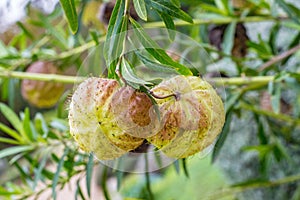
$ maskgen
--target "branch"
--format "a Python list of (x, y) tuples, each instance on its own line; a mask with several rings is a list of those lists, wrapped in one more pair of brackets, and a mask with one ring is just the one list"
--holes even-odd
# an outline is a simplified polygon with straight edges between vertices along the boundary
[(295, 182), (300, 180), (300, 174), (299, 174), (297, 175), (296, 175), (285, 177), (281, 179), (276, 180), (267, 182), (261, 182), (253, 183), (248, 185), (242, 186), (233, 186), (229, 188), (225, 188), (220, 191), (209, 196), (208, 199), (218, 199), (222, 197), (223, 198), (227, 196), (231, 196), (236, 194), (239, 193), (249, 190), (261, 188), (265, 188), (272, 187), (284, 184)]
[(86, 79), (86, 77), (70, 76), (54, 74), (50, 74), (34, 73), (22, 72), (6, 70), (1, 70), (0, 68), (0, 77), (7, 78), (28, 79), (27, 80), (47, 81), (52, 82), (59, 82), (69, 84), (79, 83)]
[[(189, 23), (181, 20), (175, 20), (174, 22), (175, 26), (189, 26), (205, 24), (228, 24), (234, 21), (242, 23), (262, 22), (263, 21), (278, 21), (286, 19), (285, 17), (280, 17), (276, 18), (269, 16), (261, 16), (263, 17), (257, 16), (244, 17), (242, 18), (232, 17), (220, 16), (219, 18), (207, 19), (193, 19), (193, 23)], [(164, 22), (160, 21), (158, 22), (152, 22), (146, 23), (142, 26), (145, 28), (164, 28), (165, 26)]]
[(207, 79), (205, 80), (215, 85), (220, 86), (238, 85), (257, 84), (267, 84), (271, 81), (273, 81), (275, 77), (273, 76), (256, 76), (252, 77), (242, 77), (224, 78), (213, 78)]
[(240, 103), (240, 107), (247, 110), (251, 111), (260, 115), (262, 115), (270, 117), (276, 119), (299, 126), (300, 126), (300, 120), (281, 113), (277, 113), (265, 110), (260, 109), (245, 103)]
[(259, 69), (259, 71), (262, 71), (268, 68), (274, 64), (282, 60), (295, 53), (299, 50), (300, 50), (300, 44), (298, 44), (298, 45), (287, 51), (274, 57), (267, 62), (262, 65)]
[[(85, 80), (86, 78), (87, 77), (77, 76), (70, 76), (54, 74), (31, 73), (26, 72), (12, 71), (4, 69), (2, 71), (0, 67), (0, 77), (7, 78), (13, 78), (22, 79), (35, 80), (42, 81), (59, 82), (69, 84), (79, 83)], [(275, 76), (256, 76), (252, 77), (244, 77), (222, 78), (213, 78), (207, 79), (205, 80), (217, 86), (243, 85), (252, 84), (267, 84), (271, 81), (274, 80)]]

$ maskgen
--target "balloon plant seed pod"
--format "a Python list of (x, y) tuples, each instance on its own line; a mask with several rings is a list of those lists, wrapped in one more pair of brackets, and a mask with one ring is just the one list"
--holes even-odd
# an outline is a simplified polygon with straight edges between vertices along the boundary
[(156, 135), (148, 138), (148, 141), (164, 152), (167, 156), (177, 158), (185, 158), (201, 151), (213, 143), (222, 129), (225, 119), (225, 114), (223, 104), (220, 98), (210, 84), (198, 77), (190, 76), (176, 76), (168, 80), (162, 82), (150, 91), (157, 96), (168, 96), (167, 98), (157, 99), (157, 101), (162, 119), (163, 127)]
[[(50, 108), (54, 106), (59, 100), (65, 89), (64, 84), (60, 83), (53, 82), (49, 82), (33, 80), (23, 80), (21, 83), (21, 93), (23, 98), (30, 104), (38, 108)], [(56, 74), (60, 72), (58, 70), (57, 68), (53, 63), (47, 62), (38, 61), (30, 65), (26, 70), (26, 72), (31, 73)]]

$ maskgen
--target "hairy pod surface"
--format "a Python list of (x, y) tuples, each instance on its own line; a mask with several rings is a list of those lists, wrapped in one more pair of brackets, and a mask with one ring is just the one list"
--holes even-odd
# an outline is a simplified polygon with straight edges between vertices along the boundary
[(114, 94), (118, 91), (120, 87), (117, 81), (109, 79), (99, 78), (89, 78), (79, 85), (74, 93), (70, 104), (69, 117), (70, 132), (78, 144), (81, 149), (87, 152), (93, 152), (98, 159), (105, 160), (109, 160), (117, 158), (121, 156), (127, 152), (136, 148), (143, 143), (143, 139), (134, 137), (128, 134), (118, 126), (110, 109), (111, 100)]
[(149, 97), (144, 93), (135, 90), (128, 86), (120, 88), (113, 96), (110, 106), (110, 109), (118, 126), (127, 133), (135, 137), (142, 138), (146, 138), (151, 136), (157, 133), (160, 129), (160, 124), (158, 115), (155, 110), (153, 103)]
[(176, 76), (168, 80), (162, 82), (151, 90), (156, 96), (167, 96), (172, 94), (176, 95), (161, 99), (157, 99), (157, 101), (162, 119), (163, 127), (158, 133), (153, 136), (148, 138), (148, 141), (163, 151), (167, 156), (175, 158), (184, 158), (201, 151), (213, 143), (220, 132), (223, 126), (225, 120), (225, 116), (223, 104), (220, 98), (210, 84), (198, 77), (190, 76)]

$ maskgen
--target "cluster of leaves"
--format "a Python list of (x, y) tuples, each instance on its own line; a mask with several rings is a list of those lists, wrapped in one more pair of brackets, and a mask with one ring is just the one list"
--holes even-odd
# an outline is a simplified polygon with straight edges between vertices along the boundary
[[(7, 134), (10, 138), (4, 137), (0, 137), (1, 142), (13, 145), (9, 147), (5, 148), (0, 151), (0, 158), (9, 157), (8, 163), (11, 167), (12, 172), (5, 177), (1, 183), (5, 186), (1, 188), (0, 195), (9, 199), (14, 196), (20, 199), (31, 197), (39, 198), (41, 194), (49, 189), (52, 189), (52, 196), (55, 200), (57, 187), (62, 188), (68, 183), (72, 177), (82, 174), (86, 175), (86, 184), (90, 192), (91, 177), (94, 161), (93, 157), (83, 153), (78, 152), (76, 147), (71, 142), (66, 121), (58, 118), (47, 122), (41, 113), (37, 113), (33, 119), (30, 118), (30, 113), (28, 108), (18, 116), (6, 105), (1, 102), (0, 107), (1, 112), (6, 118), (12, 126), (12, 128), (4, 124), (0, 123), (0, 130)], [(79, 195), (84, 196), (78, 183), (75, 198)], [(23, 185), (14, 184), (14, 180), (20, 178), (22, 179)], [(83, 177), (78, 177), (77, 184)], [(8, 191), (4, 187), (10, 188)], [(56, 168), (53, 170), (50, 168)]]
[[(0, 75), (2, 70), (23, 71), (28, 64), (38, 60), (56, 61), (63, 69), (68, 69), (72, 64), (78, 69), (83, 61), (81, 53), (94, 47), (106, 38), (103, 51), (108, 69), (108, 78), (121, 79), (134, 88), (146, 91), (158, 81), (156, 80), (145, 80), (136, 73), (134, 60), (138, 60), (150, 69), (159, 72), (168, 72), (186, 75), (199, 75), (198, 72), (180, 62), (175, 61), (148, 35), (143, 26), (156, 27), (157, 21), (161, 23), (158, 27), (167, 27), (170, 41), (175, 39), (175, 30), (183, 32), (198, 42), (207, 50), (208, 54), (214, 56), (215, 62), (230, 61), (235, 68), (222, 68), (222, 73), (228, 77), (259, 76), (263, 78), (267, 75), (275, 76), (271, 81), (253, 82), (249, 81), (244, 85), (242, 80), (236, 85), (225, 85), (227, 96), (224, 101), (226, 106), (226, 123), (213, 151), (213, 159), (216, 160), (231, 130), (233, 117), (241, 117), (245, 109), (253, 118), (257, 127), (256, 133), (259, 142), (255, 145), (247, 146), (242, 150), (257, 152), (260, 163), (261, 175), (255, 184), (266, 183), (270, 180), (270, 158), (274, 157), (278, 163), (293, 160), (288, 149), (290, 145), (299, 147), (298, 133), (299, 129), (300, 106), (299, 61), (293, 67), (289, 67), (289, 62), (296, 57), (294, 53), (286, 54), (287, 51), (298, 46), (300, 37), (299, 8), (282, 0), (276, 0), (273, 5), (264, 0), (231, 1), (227, 0), (210, 0), (200, 1), (182, 0), (133, 0), (133, 5), (137, 14), (141, 20), (135, 20), (129, 14), (128, 9), (130, 5), (130, 0), (117, 0), (109, 22), (107, 31), (91, 29), (87, 33), (82, 22), (86, 6), (90, 1), (60, 0), (61, 6), (46, 18), (39, 13), (25, 24), (19, 21), (17, 25), (21, 31), (6, 45), (0, 41)], [(45, 114), (38, 113), (33, 117), (27, 107), (18, 117), (15, 109), (19, 83), (16, 79), (2, 78), (0, 82), (1, 92), (0, 96), (2, 101), (8, 102), (9, 107), (1, 102), (0, 110), (11, 126), (0, 123), (0, 129), (6, 136), (0, 137), (0, 141), (11, 146), (0, 150), (0, 158), (8, 158), (10, 164), (16, 171), (16, 175), (0, 186), (0, 195), (9, 198), (13, 196), (23, 199), (32, 196), (38, 196), (48, 189), (52, 190), (52, 196), (55, 200), (57, 187), (62, 188), (74, 177), (81, 174), (85, 175), (88, 194), (90, 196), (91, 177), (93, 166), (93, 160), (92, 156), (79, 152), (70, 138), (66, 121), (66, 115), (61, 104), (56, 109), (58, 114), (45, 119)], [(274, 24), (267, 39), (258, 35), (258, 40), (239, 41), (236, 35), (238, 24), (266, 20), (272, 20)], [(211, 45), (208, 37), (210, 24), (225, 24), (222, 34), (220, 49)], [(131, 37), (127, 35), (126, 30), (132, 30), (139, 43), (130, 43), (136, 47), (142, 46), (146, 51), (141, 51), (137, 47), (133, 55), (125, 55), (125, 45)], [(261, 110), (258, 96), (264, 91), (270, 95), (271, 110)], [(281, 31), (287, 28), (292, 29), (295, 33), (291, 40), (279, 46), (278, 41)], [(247, 51), (251, 53), (245, 57), (238, 57), (234, 55), (233, 50), (240, 42), (247, 42)], [(193, 176), (187, 172), (186, 160), (173, 163), (178, 172), (180, 163), (186, 175)], [(292, 107), (293, 112), (282, 113), (281, 105), (284, 100)], [(145, 198), (151, 199), (150, 181), (149, 174), (146, 174), (147, 185)], [(77, 187), (75, 199), (79, 196), (83, 199), (87, 198), (78, 184), (81, 177), (77, 180)], [(63, 9), (73, 36), (66, 27), (66, 21), (63, 20), (62, 9)], [(43, 32), (37, 35), (28, 25), (39, 29)], [(249, 181), (240, 185), (246, 188), (254, 182)], [(262, 64), (274, 58), (276, 60), (267, 65)], [(291, 93), (291, 99), (284, 99), (284, 95)], [(16, 179), (21, 179), (22, 185), (17, 184)], [(117, 177), (121, 183), (122, 172)], [(209, 72), (208, 67), (203, 73)], [(55, 170), (50, 170), (53, 165)], [(97, 61), (94, 65), (100, 65)], [(105, 181), (102, 188), (105, 189)], [(105, 193), (108, 199), (109, 194)]]

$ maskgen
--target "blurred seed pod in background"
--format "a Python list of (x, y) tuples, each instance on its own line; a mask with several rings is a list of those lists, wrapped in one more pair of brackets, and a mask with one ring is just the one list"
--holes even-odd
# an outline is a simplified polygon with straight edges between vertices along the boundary
[[(65, 87), (64, 84), (60, 83), (52, 82), (48, 82), (33, 80), (23, 80), (21, 83), (21, 93), (23, 98), (30, 104), (35, 107), (40, 108), (50, 108), (54, 106), (59, 100), (64, 91)], [(59, 72), (59, 71), (55, 65), (53, 63), (49, 62), (38, 61), (30, 65), (26, 70), (26, 72), (31, 73), (56, 74), (60, 73)]]
[[(101, 4), (101, 5), (98, 12), (98, 18), (104, 25), (108, 25), (112, 12), (116, 2), (114, 1), (116, 0), (112, 0), (112, 1), (105, 3)], [(130, 4), (130, 10), (129, 8), (130, 15), (133, 19), (137, 20), (139, 18), (134, 8), (132, 0)]]
[[(231, 52), (234, 57), (241, 58), (245, 57), (247, 54), (247, 42), (249, 39), (246, 28), (242, 23), (238, 23), (236, 27), (236, 29), (234, 37), (234, 45)], [(227, 25), (219, 25), (214, 27), (209, 30), (209, 40), (211, 45), (215, 46), (218, 50), (222, 51), (222, 45), (224, 37), (224, 33), (227, 27)]]

